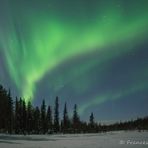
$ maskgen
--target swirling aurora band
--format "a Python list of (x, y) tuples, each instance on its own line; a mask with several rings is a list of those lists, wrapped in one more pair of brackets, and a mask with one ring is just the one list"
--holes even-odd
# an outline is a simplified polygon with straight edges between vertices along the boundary
[[(128, 8), (127, 1), (94, 1), (90, 2), (81, 0), (82, 1), (69, 2), (65, 0), (62, 5), (59, 1), (38, 1), (20, 1), (16, 0), (12, 2), (8, 0), (3, 3), (0, 18), (2, 22), (0, 26), (0, 52), (4, 57), (7, 67), (8, 72), (16, 87), (21, 93), (19, 94), (28, 101), (33, 99), (37, 90), (36, 84), (42, 80), (47, 73), (50, 73), (62, 63), (65, 63), (74, 58), (74, 59), (78, 56), (82, 57), (90, 53), (101, 53), (105, 51), (105, 56), (97, 59), (84, 66), (84, 64), (77, 65), (80, 72), (79, 73), (88, 75), (84, 72), (89, 71), (93, 65), (118, 57), (119, 57), (123, 54), (128, 53), (134, 50), (133, 48), (128, 48), (128, 46), (140, 43), (143, 39), (147, 38), (148, 27), (148, 15), (147, 11), (148, 5), (148, 1), (131, 1)], [(84, 90), (84, 94), (86, 90), (91, 88), (88, 76), (84, 76), (86, 81), (81, 85), (78, 81), (75, 85), (76, 89)], [(99, 100), (107, 100), (110, 96), (96, 94), (91, 103), (87, 103), (91, 105), (103, 102)], [(118, 46), (127, 43), (127, 47), (115, 49), (109, 47)], [(69, 79), (75, 81), (74, 69), (70, 74)], [(83, 112), (88, 106), (86, 102), (79, 111)], [(138, 82), (137, 85), (143, 86), (143, 82)], [(66, 80), (62, 80), (65, 85), (68, 80), (68, 76)], [(117, 97), (112, 97), (119, 99), (122, 94)], [(148, 73), (148, 71), (144, 68), (145, 73)], [(143, 88), (148, 87), (146, 83)], [(49, 78), (49, 82), (53, 82)], [(126, 90), (129, 90), (128, 85)], [(135, 89), (136, 92), (139, 89)]]

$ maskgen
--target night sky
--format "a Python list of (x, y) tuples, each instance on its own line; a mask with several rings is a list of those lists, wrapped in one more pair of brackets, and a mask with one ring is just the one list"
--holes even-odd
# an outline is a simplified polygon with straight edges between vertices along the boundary
[(148, 0), (0, 0), (0, 83), (6, 88), (11, 90), (13, 97), (18, 96), (23, 97), (26, 101), (31, 100), (34, 105), (40, 105), (42, 99), (46, 99), (46, 103), (53, 104), (56, 96), (59, 96), (60, 100), (61, 109), (63, 109), (63, 103), (67, 100), (68, 110), (72, 113), (74, 103), (78, 105), (80, 115), (84, 120), (88, 119), (90, 112), (94, 112), (95, 117), (97, 121), (105, 121), (124, 120), (148, 115)]

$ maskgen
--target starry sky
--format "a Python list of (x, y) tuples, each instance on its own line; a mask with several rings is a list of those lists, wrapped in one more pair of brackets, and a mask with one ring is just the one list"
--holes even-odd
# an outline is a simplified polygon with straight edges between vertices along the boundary
[(73, 105), (78, 103), (79, 113), (83, 119), (88, 119), (88, 115), (93, 111), (97, 121), (105, 121), (124, 120), (148, 115), (148, 39), (148, 0), (58, 0), (0, 0), (0, 82), (5, 88), (10, 89), (13, 96), (21, 96), (27, 101), (31, 100), (35, 105), (39, 105), (44, 98), (47, 104), (53, 104), (56, 96), (59, 96), (62, 110), (64, 102), (67, 101), (69, 113), (72, 113)]

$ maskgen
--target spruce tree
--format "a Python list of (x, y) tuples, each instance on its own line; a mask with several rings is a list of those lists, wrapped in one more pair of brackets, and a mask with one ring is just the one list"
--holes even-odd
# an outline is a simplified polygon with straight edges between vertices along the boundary
[(9, 89), (8, 96), (8, 108), (7, 112), (8, 112), (7, 116), (8, 120), (8, 133), (11, 134), (12, 134), (13, 126), (13, 120), (14, 122), (13, 118), (13, 114), (14, 116), (13, 111), (13, 100), (12, 99), (10, 90)]
[(47, 118), (46, 116), (47, 120), (47, 126), (48, 132), (52, 133), (50, 132), (52, 132), (53, 125), (52, 121), (53, 123), (52, 118), (52, 113), (51, 106), (49, 104), (47, 111)]
[(75, 103), (74, 107), (73, 118), (73, 126), (74, 132), (79, 132), (80, 122), (80, 120), (77, 109), (77, 105)]
[(22, 135), (23, 131), (23, 101), (21, 97), (20, 96), (19, 104), (19, 108), (18, 112), (19, 116), (19, 121), (20, 131), (19, 131)]
[(54, 115), (54, 130), (55, 132), (59, 132), (60, 131), (59, 120), (59, 100), (57, 96), (55, 102)]
[(36, 134), (39, 134), (41, 129), (41, 116), (39, 107), (37, 106), (34, 111), (34, 130)]
[(43, 134), (45, 134), (47, 131), (47, 127), (46, 114), (46, 109), (45, 100), (42, 101), (41, 110), (41, 129)]
[(0, 120), (1, 118), (0, 122), (0, 126), (3, 132), (9, 131), (8, 130), (8, 116), (7, 118), (8, 110), (8, 98), (6, 89), (3, 88), (3, 86), (0, 86)]
[(27, 110), (25, 100), (23, 100), (22, 103), (22, 130), (23, 134), (26, 134), (27, 126)]
[(94, 117), (93, 113), (91, 113), (89, 121), (89, 128), (90, 132), (95, 132), (95, 126)]
[(67, 105), (65, 101), (63, 116), (63, 123), (62, 124), (63, 132), (66, 132), (68, 130), (69, 126), (69, 119), (67, 109)]
[(93, 113), (91, 113), (89, 121), (90, 121), (90, 125), (93, 126), (94, 124), (94, 117)]
[(31, 103), (29, 100), (27, 107), (27, 130), (28, 134), (31, 134), (32, 133), (33, 125), (34, 127), (33, 122), (33, 108)]
[(18, 134), (19, 134), (20, 125), (19, 122), (19, 105), (18, 98), (16, 96), (15, 107), (15, 122), (14, 120), (15, 126), (15, 133)]

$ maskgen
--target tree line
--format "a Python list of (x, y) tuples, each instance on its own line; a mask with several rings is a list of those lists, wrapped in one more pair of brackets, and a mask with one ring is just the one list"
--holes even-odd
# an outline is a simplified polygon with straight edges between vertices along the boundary
[(10, 90), (8, 91), (0, 85), (0, 132), (2, 133), (17, 134), (42, 134), (63, 133), (93, 133), (122, 130), (136, 130), (134, 129), (142, 130), (148, 130), (148, 117), (140, 118), (133, 120), (125, 122), (121, 122), (108, 125), (102, 124), (95, 122), (94, 115), (92, 112), (89, 117), (89, 122), (83, 121), (80, 118), (77, 105), (75, 103), (73, 110), (73, 114), (71, 118), (69, 116), (67, 108), (67, 104), (66, 101), (64, 105), (63, 116), (61, 120), (60, 121), (59, 112), (60, 114), (59, 107), (59, 99), (60, 98), (56, 97), (54, 106), (53, 110), (50, 105), (46, 106), (45, 100), (43, 100), (41, 105), (39, 108), (38, 106), (34, 107), (30, 101), (26, 103), (22, 98), (17, 98), (17, 96), (14, 102), (12, 98)]

